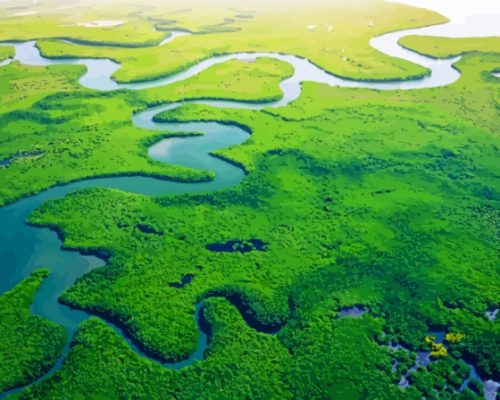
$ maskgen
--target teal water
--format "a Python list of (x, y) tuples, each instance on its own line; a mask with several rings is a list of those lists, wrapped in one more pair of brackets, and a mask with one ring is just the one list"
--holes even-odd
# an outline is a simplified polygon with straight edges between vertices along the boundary
[[(71, 337), (80, 323), (88, 317), (87, 313), (72, 309), (58, 302), (58, 297), (81, 276), (95, 268), (105, 265), (105, 261), (93, 256), (86, 256), (76, 252), (63, 250), (59, 239), (56, 233), (46, 228), (39, 228), (24, 224), (28, 217), (39, 205), (48, 200), (62, 197), (71, 192), (90, 187), (105, 187), (149, 195), (195, 193), (224, 189), (236, 185), (245, 177), (244, 170), (210, 155), (213, 150), (241, 143), (249, 137), (249, 133), (237, 126), (220, 124), (216, 122), (161, 124), (152, 121), (153, 116), (166, 109), (174, 109), (176, 105), (167, 105), (135, 115), (134, 122), (137, 126), (160, 130), (195, 132), (203, 132), (203, 136), (164, 139), (149, 148), (149, 154), (153, 159), (194, 168), (205, 169), (215, 172), (215, 179), (208, 182), (184, 183), (145, 177), (124, 177), (91, 179), (55, 187), (7, 206), (0, 208), (0, 294), (10, 289), (35, 270), (41, 267), (47, 267), (51, 273), (36, 295), (32, 308), (33, 313), (47, 318), (65, 327)], [(207, 335), (200, 329), (197, 349), (188, 359), (175, 363), (165, 363), (165, 367), (178, 369), (202, 358), (207, 345)], [(119, 327), (114, 326), (115, 330), (124, 337), (136, 352), (145, 356), (131, 339), (127, 337)], [(54, 369), (58, 369), (69, 350), (69, 342)], [(197, 304), (194, 309), (197, 319), (202, 304)], [(12, 394), (16, 390), (0, 395)]]
[[(184, 193), (197, 193), (219, 190), (237, 185), (245, 176), (244, 170), (210, 155), (213, 150), (243, 143), (250, 135), (239, 126), (219, 124), (215, 122), (162, 124), (153, 122), (153, 118), (157, 113), (180, 106), (187, 102), (151, 108), (135, 115), (133, 121), (139, 128), (183, 132), (203, 132), (204, 136), (164, 139), (150, 147), (148, 153), (155, 160), (215, 172), (215, 179), (209, 182), (185, 183), (141, 177), (95, 178), (49, 189), (35, 196), (29, 197), (0, 209), (0, 294), (14, 286), (36, 269), (46, 266), (52, 273), (37, 294), (32, 308), (33, 312), (64, 326), (71, 336), (81, 321), (89, 317), (87, 313), (71, 309), (57, 302), (60, 295), (81, 276), (95, 268), (102, 266), (106, 263), (99, 258), (61, 249), (61, 243), (56, 234), (47, 229), (28, 226), (24, 222), (37, 207), (47, 200), (62, 197), (71, 192), (89, 187), (105, 187), (149, 195), (174, 195)], [(403, 49), (395, 54), (398, 39), (407, 31), (380, 36), (375, 43), (378, 49), (392, 55), (410, 59), (430, 69), (431, 75), (418, 80), (389, 82), (368, 82), (343, 79), (328, 73), (307, 60), (299, 57), (274, 53), (241, 53), (215, 57), (201, 62), (185, 71), (171, 77), (150, 82), (122, 84), (116, 82), (110, 77), (121, 66), (107, 59), (92, 59), (52, 60), (41, 56), (33, 41), (24, 43), (9, 43), (16, 48), (15, 60), (28, 65), (75, 64), (86, 65), (87, 71), (79, 81), (83, 86), (98, 90), (114, 90), (125, 88), (136, 90), (170, 84), (193, 76), (213, 65), (232, 59), (254, 59), (260, 57), (270, 57), (290, 63), (295, 69), (294, 75), (280, 83), (284, 98), (270, 104), (257, 104), (229, 101), (193, 101), (218, 107), (232, 107), (252, 109), (284, 106), (300, 96), (300, 82), (311, 81), (337, 86), (370, 88), (382, 90), (415, 89), (448, 85), (458, 79), (459, 73), (451, 66), (459, 59), (434, 60)], [(198, 347), (195, 353), (182, 362), (164, 365), (169, 368), (181, 368), (203, 358), (208, 338), (200, 328)], [(125, 338), (136, 352), (142, 354), (135, 344), (115, 325), (116, 330)], [(69, 349), (69, 344), (52, 370), (59, 368)], [(196, 319), (203, 304), (198, 304), (193, 308)]]

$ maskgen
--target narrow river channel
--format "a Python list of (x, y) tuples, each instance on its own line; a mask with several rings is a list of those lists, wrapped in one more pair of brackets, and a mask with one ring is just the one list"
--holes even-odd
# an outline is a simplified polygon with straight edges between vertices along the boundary
[[(215, 150), (242, 143), (249, 137), (250, 133), (235, 125), (224, 125), (216, 122), (158, 123), (153, 121), (154, 116), (167, 109), (173, 109), (188, 103), (206, 104), (217, 107), (232, 107), (258, 110), (267, 107), (283, 107), (300, 96), (301, 90), (300, 83), (306, 81), (317, 82), (335, 86), (384, 90), (405, 90), (444, 86), (454, 82), (461, 76), (453, 65), (460, 57), (442, 60), (425, 57), (402, 47), (397, 43), (401, 37), (411, 34), (427, 35), (439, 32), (444, 37), (447, 25), (453, 27), (453, 21), (443, 25), (406, 30), (385, 34), (372, 39), (371, 46), (389, 56), (398, 57), (430, 69), (430, 75), (416, 80), (385, 82), (358, 81), (340, 78), (323, 70), (308, 60), (296, 56), (273, 53), (238, 53), (214, 57), (204, 60), (182, 72), (163, 79), (148, 82), (128, 83), (118, 83), (112, 79), (112, 74), (120, 68), (119, 64), (107, 59), (48, 59), (41, 56), (35, 41), (3, 43), (15, 47), (16, 53), (14, 59), (26, 65), (78, 64), (86, 66), (87, 72), (80, 78), (80, 84), (87, 88), (103, 91), (126, 89), (137, 90), (168, 85), (194, 76), (214, 65), (235, 59), (244, 60), (266, 57), (285, 61), (292, 65), (295, 73), (280, 83), (283, 98), (275, 102), (258, 104), (232, 101), (188, 101), (151, 108), (136, 114), (132, 122), (139, 128), (166, 131), (189, 132), (204, 132), (203, 136), (163, 139), (149, 148), (148, 153), (154, 160), (215, 172), (215, 179), (209, 182), (195, 183), (185, 183), (141, 177), (94, 178), (55, 187), (0, 208), (0, 258), (3, 264), (0, 270), (0, 294), (10, 289), (35, 270), (43, 266), (50, 268), (51, 274), (37, 294), (32, 309), (33, 313), (47, 318), (65, 327), (72, 336), (80, 323), (90, 315), (84, 312), (71, 309), (57, 302), (60, 295), (81, 276), (95, 268), (102, 266), (106, 263), (99, 258), (61, 249), (61, 243), (56, 234), (48, 229), (29, 226), (25, 222), (29, 215), (46, 200), (62, 197), (69, 193), (88, 187), (105, 187), (149, 195), (169, 195), (215, 191), (237, 185), (245, 176), (244, 171), (233, 165), (210, 155)], [(206, 334), (200, 330), (198, 349), (189, 359), (173, 364), (164, 364), (168, 368), (180, 368), (202, 358), (207, 344)], [(179, 31), (159, 45), (166, 45), (170, 41), (189, 33)], [(139, 349), (123, 333), (119, 327), (114, 327), (139, 354)], [(51, 372), (59, 368), (69, 349), (69, 343), (62, 356)], [(202, 305), (198, 304), (195, 308), (196, 318)], [(0, 396), (13, 393), (20, 388)]]

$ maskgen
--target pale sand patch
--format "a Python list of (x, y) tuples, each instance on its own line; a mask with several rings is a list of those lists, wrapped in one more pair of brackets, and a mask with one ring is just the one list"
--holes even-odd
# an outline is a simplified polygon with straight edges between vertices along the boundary
[(34, 15), (38, 13), (37, 11), (26, 11), (22, 12), (19, 12), (14, 14), (14, 16), (27, 16)]
[(89, 28), (95, 28), (110, 27), (122, 25), (126, 22), (122, 20), (95, 20), (97, 21), (83, 22), (78, 22), (77, 24), (67, 25), (60, 25), (63, 26), (79, 26)]

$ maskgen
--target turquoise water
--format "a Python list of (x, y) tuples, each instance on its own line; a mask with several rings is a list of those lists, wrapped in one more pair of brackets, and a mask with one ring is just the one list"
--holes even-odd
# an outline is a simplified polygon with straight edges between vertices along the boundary
[[(153, 117), (160, 112), (180, 106), (185, 103), (155, 107), (136, 114), (132, 120), (139, 128), (183, 132), (203, 132), (204, 136), (164, 139), (150, 147), (148, 153), (155, 160), (188, 167), (213, 171), (216, 178), (209, 182), (185, 183), (142, 177), (95, 178), (53, 188), (0, 209), (0, 293), (10, 289), (36, 269), (46, 266), (52, 273), (37, 294), (32, 309), (33, 313), (43, 316), (65, 327), (71, 336), (79, 324), (88, 317), (87, 313), (71, 309), (57, 302), (60, 295), (81, 276), (95, 268), (102, 266), (106, 263), (99, 258), (61, 249), (61, 242), (55, 233), (47, 229), (28, 226), (24, 222), (37, 207), (47, 200), (62, 197), (71, 192), (89, 187), (105, 187), (149, 195), (174, 195), (184, 193), (195, 193), (219, 190), (237, 185), (245, 176), (244, 170), (210, 155), (213, 150), (243, 143), (250, 135), (239, 126), (218, 124), (214, 122), (162, 124), (153, 122)], [(376, 48), (389, 54), (401, 57), (425, 66), (431, 70), (431, 75), (418, 80), (391, 82), (366, 82), (343, 79), (328, 73), (305, 59), (294, 56), (274, 53), (241, 53), (215, 57), (204, 61), (172, 77), (149, 82), (124, 84), (117, 83), (110, 77), (121, 66), (110, 60), (96, 59), (51, 60), (41, 57), (34, 41), (23, 43), (9, 43), (16, 48), (16, 60), (28, 65), (75, 64), (86, 65), (87, 71), (79, 81), (84, 87), (100, 90), (113, 90), (124, 88), (137, 90), (165, 85), (189, 78), (211, 66), (232, 59), (254, 59), (258, 57), (269, 57), (288, 62), (294, 67), (294, 75), (280, 83), (284, 98), (270, 104), (257, 104), (229, 101), (193, 101), (218, 107), (232, 107), (252, 109), (284, 106), (300, 96), (300, 82), (307, 81), (319, 82), (334, 86), (359, 87), (384, 90), (415, 89), (448, 85), (458, 79), (459, 73), (451, 66), (459, 59), (434, 60), (400, 48), (396, 41), (408, 31), (402, 31), (381, 36), (372, 42)], [(169, 368), (181, 368), (202, 357), (207, 345), (207, 336), (200, 330), (197, 350), (189, 359), (173, 364), (164, 364)], [(136, 352), (142, 354), (135, 344), (123, 334), (119, 327), (114, 327), (130, 344)], [(69, 349), (69, 343), (62, 356), (52, 370), (57, 370)], [(199, 313), (202, 303), (195, 306), (195, 318)]]
[[(123, 177), (90, 179), (52, 188), (34, 196), (29, 197), (0, 209), (0, 259), (2, 263), (0, 267), (0, 293), (10, 289), (35, 270), (41, 267), (47, 267), (51, 273), (36, 295), (32, 308), (33, 313), (47, 318), (65, 327), (71, 337), (78, 325), (89, 316), (86, 312), (71, 309), (57, 301), (62, 293), (74, 283), (77, 278), (95, 268), (105, 265), (105, 261), (93, 256), (84, 256), (77, 252), (63, 250), (59, 239), (56, 233), (45, 228), (37, 228), (24, 224), (28, 217), (39, 205), (48, 200), (62, 197), (69, 193), (88, 187), (106, 187), (150, 195), (192, 193), (197, 193), (223, 189), (238, 184), (245, 176), (244, 170), (210, 155), (211, 151), (228, 146), (241, 143), (249, 137), (249, 133), (239, 127), (211, 122), (204, 123), (166, 124), (159, 124), (152, 121), (153, 116), (167, 108), (172, 109), (176, 105), (169, 105), (135, 115), (134, 122), (137, 126), (161, 130), (195, 132), (204, 132), (203, 136), (164, 139), (149, 148), (149, 154), (153, 159), (194, 168), (207, 169), (215, 172), (215, 179), (209, 182), (191, 183), (184, 183), (145, 177)], [(165, 363), (165, 367), (178, 369), (202, 358), (207, 345), (207, 335), (200, 329), (197, 350), (187, 359), (177, 363)], [(118, 327), (113, 326), (137, 352), (145, 356), (133, 342)], [(53, 369), (58, 369), (69, 350), (69, 343)], [(197, 304), (194, 310), (197, 319), (202, 304)]]

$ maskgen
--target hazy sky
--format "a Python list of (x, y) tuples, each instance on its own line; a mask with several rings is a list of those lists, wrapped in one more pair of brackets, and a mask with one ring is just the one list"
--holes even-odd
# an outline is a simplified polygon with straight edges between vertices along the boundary
[[(468, 16), (481, 15), (497, 15), (500, 19), (500, 0), (387, 0), (391, 1), (434, 10), (458, 22)], [(500, 20), (498, 20), (498, 24), (500, 25)]]
[[(478, 36), (500, 36), (500, 0), (385, 0), (391, 2), (395, 2), (429, 9), (437, 12), (447, 17), (452, 22), (446, 27), (437, 27), (427, 34), (457, 37)], [(27, 0), (23, 1), (15, 0), (0, 0), (0, 4), (5, 4), (28, 7), (28, 11), (30, 5), (42, 4), (46, 1), (40, 0)], [(289, 2), (292, 0), (251, 0), (251, 2), (266, 2), (269, 4), (285, 2)], [(160, 3), (177, 4), (182, 4), (184, 0), (156, 0)], [(64, 4), (85, 4), (85, 1), (71, 0), (66, 0)], [(218, 0), (203, 0), (201, 3), (206, 5)], [(297, 0), (297, 3), (307, 4), (312, 0)], [(242, 2), (245, 0), (226, 0), (232, 3), (237, 3)], [(334, 4), (336, 0), (323, 0), (327, 5), (329, 2)], [(97, 4), (109, 2), (110, 0), (97, 1)], [(352, 0), (352, 4), (355, 6), (358, 0)], [(362, 2), (359, 0), (359, 6), (362, 7)], [(58, 4), (53, 1), (48, 4)], [(315, 0), (321, 3), (321, 0)]]
[(426, 34), (440, 35), (457, 37), (478, 36), (500, 36), (500, 0), (385, 0), (388, 1), (401, 3), (433, 10), (445, 16), (450, 19), (451, 25), (433, 28), (431, 32), (426, 32)]

